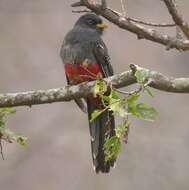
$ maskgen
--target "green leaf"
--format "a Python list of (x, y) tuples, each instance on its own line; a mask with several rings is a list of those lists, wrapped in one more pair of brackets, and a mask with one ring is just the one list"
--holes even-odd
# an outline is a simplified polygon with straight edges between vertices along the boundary
[(111, 93), (110, 97), (111, 95), (111, 99), (117, 100), (121, 99), (120, 98), (118, 94), (115, 90), (112, 90)]
[(104, 144), (105, 160), (107, 162), (113, 160), (117, 158), (119, 154), (121, 149), (121, 145), (120, 138), (116, 137), (118, 136), (114, 136), (106, 140), (105, 144)]
[(124, 102), (120, 100), (120, 101), (112, 103), (111, 103), (109, 107), (111, 108), (109, 109), (115, 113), (113, 114), (116, 114), (120, 116), (121, 117), (126, 117), (128, 115), (127, 110), (123, 107), (125, 106)]
[(131, 106), (136, 103), (137, 100), (139, 99), (140, 95), (139, 93), (134, 93), (136, 94), (131, 94), (133, 95), (129, 96), (127, 100), (128, 106)]
[(145, 83), (147, 78), (148, 78), (149, 74), (149, 70), (145, 69), (139, 69), (141, 70), (137, 70), (135, 74), (135, 76), (137, 80), (138, 83), (143, 84)]
[(104, 110), (96, 110), (92, 113), (91, 117), (90, 122), (93, 122), (99, 115), (100, 117), (100, 113), (101, 115)]
[(144, 93), (145, 91), (149, 96), (154, 97), (153, 93), (152, 92), (149, 87), (145, 87), (144, 89)]
[(128, 132), (128, 127), (129, 129), (130, 122), (127, 122), (122, 124), (117, 127), (116, 128), (116, 136), (119, 138), (123, 137), (125, 134), (126, 133)]
[(18, 135), (9, 129), (7, 128), (3, 128), (5, 129), (1, 129), (0, 132), (3, 137), (9, 141), (13, 142), (11, 141), (13, 141), (19, 144), (20, 145), (25, 146), (27, 141), (27, 138), (23, 136), (19, 135)]
[(132, 114), (132, 115), (136, 115), (136, 101), (139, 99), (140, 95), (141, 94), (134, 94), (130, 96), (127, 100), (128, 108), (128, 112)]
[(154, 108), (147, 105), (143, 103), (138, 104), (136, 106), (136, 111), (139, 113), (137, 114), (139, 118), (149, 121), (153, 121), (158, 117), (158, 113)]
[(139, 97), (139, 94), (135, 95), (133, 95), (127, 99), (128, 107), (128, 112), (134, 116), (135, 116), (141, 119), (149, 121), (153, 121), (157, 118), (158, 114), (158, 113), (154, 108), (147, 105), (143, 103), (141, 103), (137, 104), (137, 101)]
[(121, 99), (118, 95), (113, 89), (109, 97), (109, 103), (110, 105), (116, 103), (120, 102), (121, 100)]
[(23, 146), (26, 146), (27, 144), (27, 138), (23, 136), (18, 136), (16, 137), (16, 141), (19, 145)]
[(109, 105), (113, 103), (118, 101), (119, 99), (120, 101), (120, 98), (116, 91), (115, 90), (111, 90), (111, 92), (109, 96), (105, 96), (105, 95), (102, 96), (102, 100), (104, 101), (106, 105)]
[(0, 129), (5, 129), (6, 125), (5, 127), (5, 121), (7, 116), (11, 114), (15, 114), (16, 112), (14, 109), (10, 108), (0, 108)]
[(0, 130), (5, 128), (5, 123), (3, 119), (0, 119)]
[(107, 90), (107, 83), (105, 81), (98, 79), (100, 80), (96, 80), (94, 88), (94, 96), (96, 97), (98, 95), (102, 96)]
[(110, 96), (107, 96), (103, 95), (102, 98), (103, 101), (107, 103), (111, 102), (110, 101)]
[(11, 108), (0, 108), (0, 113), (11, 114), (15, 114), (16, 112), (16, 110)]

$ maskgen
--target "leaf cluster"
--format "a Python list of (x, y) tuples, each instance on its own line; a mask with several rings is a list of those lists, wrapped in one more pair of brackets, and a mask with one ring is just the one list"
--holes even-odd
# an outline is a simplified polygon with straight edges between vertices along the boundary
[(107, 138), (104, 145), (105, 159), (106, 161), (115, 160), (118, 156), (121, 150), (122, 141), (127, 143), (128, 138), (129, 128), (131, 123), (129, 120), (130, 116), (136, 117), (141, 120), (153, 121), (158, 117), (158, 113), (154, 108), (143, 102), (139, 102), (142, 92), (146, 92), (152, 97), (154, 97), (152, 93), (146, 84), (147, 84), (149, 76), (149, 70), (137, 70), (135, 74), (137, 81), (140, 86), (140, 88), (127, 94), (127, 96), (123, 96), (111, 86), (111, 92), (107, 97), (106, 92), (107, 88), (108, 90), (108, 85), (105, 81), (101, 80), (97, 80), (94, 89), (94, 95), (100, 97), (104, 105), (103, 109), (96, 110), (92, 113), (91, 122), (101, 115), (105, 110), (113, 111), (114, 115), (122, 118), (123, 122), (116, 127), (116, 135), (112, 137)]

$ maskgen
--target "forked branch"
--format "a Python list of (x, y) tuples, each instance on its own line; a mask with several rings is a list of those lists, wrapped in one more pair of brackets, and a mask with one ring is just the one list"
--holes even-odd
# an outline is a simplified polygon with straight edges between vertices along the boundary
[[(189, 50), (189, 40), (183, 39), (182, 37), (182, 39), (168, 35), (168, 34), (165, 35), (154, 29), (145, 27), (143, 26), (144, 22), (136, 22), (130, 18), (125, 17), (120, 13), (110, 8), (109, 8), (106, 3), (106, 8), (102, 7), (102, 4), (97, 3), (94, 1), (85, 0), (81, 0), (81, 1), (72, 4), (72, 7), (78, 7), (83, 6), (96, 13), (102, 16), (119, 27), (123, 29), (131, 32), (137, 35), (138, 39), (146, 39), (163, 45), (167, 47), (165, 48), (168, 50), (173, 48), (184, 51)], [(188, 34), (188, 26), (186, 22), (182, 20), (176, 19), (174, 19), (175, 23), (180, 26), (182, 26), (181, 28), (185, 35)], [(171, 2), (171, 0), (165, 0), (163, 1), (170, 2)], [(178, 17), (181, 18), (183, 17)]]

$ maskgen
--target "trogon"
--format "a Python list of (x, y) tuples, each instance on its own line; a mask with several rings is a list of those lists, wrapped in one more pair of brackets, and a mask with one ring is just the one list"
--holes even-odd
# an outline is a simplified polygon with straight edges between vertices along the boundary
[[(101, 37), (105, 28), (108, 26), (103, 23), (101, 18), (95, 14), (91, 13), (86, 14), (81, 16), (76, 22), (73, 28), (67, 34), (64, 39), (63, 44), (61, 48), (60, 55), (64, 64), (65, 74), (69, 85), (73, 85), (88, 81), (94, 80), (100, 77), (107, 77), (113, 75), (113, 69), (110, 63), (110, 59), (108, 54), (108, 50)], [(109, 110), (104, 112), (92, 122), (90, 122), (91, 116), (94, 110), (104, 108), (103, 104), (99, 97), (89, 96), (84, 101), (80, 99), (75, 100), (78, 105), (83, 111), (88, 113), (89, 127), (90, 128), (91, 142), (92, 156), (94, 168), (96, 172), (108, 173), (114, 165), (115, 159), (109, 160), (110, 161), (105, 160), (104, 145), (106, 139), (111, 137), (115, 135), (115, 123), (113, 113)], [(86, 101), (87, 109), (85, 103)]]

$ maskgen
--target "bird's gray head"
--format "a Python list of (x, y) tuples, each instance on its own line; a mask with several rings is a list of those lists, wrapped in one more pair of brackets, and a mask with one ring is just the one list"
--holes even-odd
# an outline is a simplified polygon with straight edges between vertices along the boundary
[(105, 28), (107, 28), (107, 25), (103, 23), (102, 19), (98, 16), (97, 15), (92, 13), (87, 13), (89, 14), (86, 14), (80, 17), (76, 23), (75, 25), (77, 28), (77, 26), (88, 29), (91, 29), (98, 32), (98, 33), (102, 34)]

